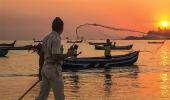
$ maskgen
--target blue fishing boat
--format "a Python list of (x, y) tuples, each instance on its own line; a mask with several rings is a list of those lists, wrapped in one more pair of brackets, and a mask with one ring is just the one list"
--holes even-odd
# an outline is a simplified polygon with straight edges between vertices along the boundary
[(112, 56), (111, 58), (99, 57), (83, 57), (74, 59), (68, 58), (64, 60), (63, 65), (63, 69), (75, 69), (79, 68), (81, 69), (88, 68), (107, 67), (118, 66), (133, 65), (137, 60), (139, 55), (139, 51), (135, 51), (127, 54), (121, 55)]

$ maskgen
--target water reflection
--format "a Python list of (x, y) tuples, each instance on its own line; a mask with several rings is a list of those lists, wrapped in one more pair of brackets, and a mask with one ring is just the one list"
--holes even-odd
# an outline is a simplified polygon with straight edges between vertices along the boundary
[(107, 98), (111, 98), (113, 99), (116, 95), (116, 97), (120, 95), (119, 93), (121, 93), (125, 95), (130, 91), (126, 91), (129, 90), (132, 92), (137, 88), (139, 87), (138, 76), (139, 72), (139, 68), (136, 64), (136, 66), (117, 67), (109, 68), (105, 68), (103, 72), (104, 76), (104, 89), (105, 97)]
[[(78, 71), (74, 70), (69, 70), (71, 71), (67, 71), (67, 75), (69, 76), (64, 76), (65, 83), (66, 85), (67, 84), (68, 84), (68, 88), (70, 92), (71, 93), (68, 97), (70, 98), (68, 99), (75, 99), (79, 97), (78, 92), (79, 92), (80, 84), (79, 86), (80, 81), (79, 83), (79, 78)], [(66, 86), (67, 89), (67, 86), (67, 85)], [(65, 90), (67, 91), (69, 91), (67, 90)]]
[(168, 74), (164, 73), (160, 74), (161, 81), (160, 86), (161, 91), (160, 89), (161, 92), (161, 98), (164, 98), (161, 100), (168, 100), (169, 91), (168, 90)]
[(108, 69), (104, 69), (104, 84), (105, 88), (104, 89), (106, 98), (107, 97), (109, 97), (111, 92), (112, 82), (112, 78), (110, 68), (106, 68)]
[(83, 98), (84, 99), (88, 97), (89, 96), (96, 98), (96, 100), (97, 100), (97, 98), (101, 99), (102, 98), (107, 99), (112, 98), (118, 93), (127, 93), (128, 90), (129, 92), (128, 88), (133, 91), (133, 89), (137, 88), (139, 87), (138, 78), (139, 69), (138, 66), (130, 66), (128, 67), (120, 67), (106, 68), (96, 69), (78, 70), (70, 71), (66, 70), (64, 75), (65, 87), (68, 90), (65, 90), (67, 96), (69, 100), (72, 99), (74, 100), (79, 98), (79, 99)]
[(161, 60), (160, 63), (161, 61), (160, 65), (162, 66), (163, 72), (161, 73), (160, 74), (160, 78), (161, 82), (160, 83), (160, 87), (161, 99), (164, 100), (168, 100), (169, 91), (168, 90), (169, 87), (167, 86), (169, 85), (168, 80), (168, 74), (164, 72), (166, 71), (167, 71), (169, 62), (169, 54), (167, 46), (162, 48), (161, 47), (160, 56)]
[(77, 93), (79, 88), (79, 79), (78, 72), (76, 71), (70, 71), (69, 74), (70, 74), (69, 79), (72, 89), (72, 92)]
[(163, 65), (161, 66), (166, 67), (168, 65), (169, 55), (168, 48), (166, 47), (162, 47), (160, 53), (160, 58), (161, 62), (160, 60), (160, 65)]

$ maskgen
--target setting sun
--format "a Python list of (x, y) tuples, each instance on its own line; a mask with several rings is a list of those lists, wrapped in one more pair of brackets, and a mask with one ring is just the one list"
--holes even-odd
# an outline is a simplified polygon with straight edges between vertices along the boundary
[(167, 21), (163, 21), (162, 24), (163, 27), (167, 27), (168, 26), (168, 22)]

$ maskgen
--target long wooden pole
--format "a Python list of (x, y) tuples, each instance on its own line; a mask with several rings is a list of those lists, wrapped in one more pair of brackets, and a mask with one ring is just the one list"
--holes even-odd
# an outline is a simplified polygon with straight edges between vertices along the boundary
[(22, 96), (20, 96), (18, 100), (22, 100), (27, 93), (37, 85), (40, 81), (39, 79), (38, 81), (31, 86)]

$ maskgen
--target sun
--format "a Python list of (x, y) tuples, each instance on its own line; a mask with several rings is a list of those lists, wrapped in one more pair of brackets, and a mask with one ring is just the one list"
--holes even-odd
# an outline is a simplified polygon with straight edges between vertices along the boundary
[(168, 22), (167, 21), (163, 21), (162, 24), (163, 27), (167, 27), (168, 26)]

